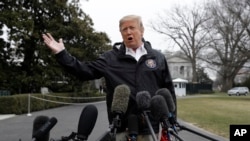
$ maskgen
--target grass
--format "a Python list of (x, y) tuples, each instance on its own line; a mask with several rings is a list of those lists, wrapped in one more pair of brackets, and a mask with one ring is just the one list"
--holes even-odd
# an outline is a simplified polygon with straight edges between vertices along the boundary
[(250, 96), (229, 96), (225, 94), (221, 94), (201, 95), (198, 97), (193, 98), (189, 98), (189, 96), (182, 98), (177, 99), (177, 112), (178, 118), (191, 123), (196, 126), (226, 138), (229, 138), (229, 128), (231, 124), (250, 124)]

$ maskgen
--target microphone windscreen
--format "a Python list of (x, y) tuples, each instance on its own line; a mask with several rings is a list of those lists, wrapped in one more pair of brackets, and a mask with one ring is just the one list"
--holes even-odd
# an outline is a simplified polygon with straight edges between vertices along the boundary
[(136, 115), (132, 114), (128, 116), (128, 129), (129, 135), (137, 135), (138, 133), (138, 120)]
[(137, 93), (136, 96), (136, 101), (138, 108), (138, 109), (144, 111), (142, 110), (146, 110), (150, 108), (150, 104), (151, 96), (149, 92), (147, 91), (141, 91)]
[(84, 109), (83, 109), (79, 119), (78, 128), (77, 138), (81, 140), (87, 140), (88, 137), (92, 131), (95, 125), (97, 118), (98, 114), (98, 110), (97, 110), (96, 106), (90, 104), (90, 105), (85, 106)]
[(33, 125), (33, 129), (32, 138), (35, 138), (36, 140), (37, 141), (49, 141), (49, 132), (54, 126), (57, 122), (57, 119), (54, 117), (50, 118), (50, 119), (46, 116), (39, 116), (35, 118)]
[[(33, 124), (32, 138), (35, 138), (36, 136), (36, 134), (39, 130), (45, 123), (49, 121), (49, 117), (47, 116), (38, 116), (34, 119)], [(38, 141), (48, 141), (49, 139), (49, 133), (45, 134), (45, 135), (41, 137), (36, 139)]]
[(153, 118), (157, 120), (160, 120), (165, 117), (165, 118), (168, 117), (169, 112), (165, 99), (164, 100), (163, 96), (159, 95), (156, 95), (152, 97), (150, 102), (151, 106), (150, 108), (152, 115)]
[(127, 85), (123, 84), (121, 85), (119, 85), (115, 88), (113, 98), (111, 109), (111, 112), (120, 113), (126, 113), (128, 105), (130, 92), (130, 88)]
[(167, 104), (168, 108), (170, 112), (174, 112), (176, 109), (175, 104), (173, 100), (173, 98), (170, 92), (167, 88), (162, 88), (156, 91), (156, 95), (160, 95), (163, 96)]

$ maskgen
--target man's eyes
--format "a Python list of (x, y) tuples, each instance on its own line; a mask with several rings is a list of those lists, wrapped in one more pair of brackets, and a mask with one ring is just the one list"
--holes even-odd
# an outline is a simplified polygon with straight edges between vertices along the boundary
[(123, 28), (122, 31), (133, 30), (137, 29), (134, 27), (125, 27), (127, 28)]

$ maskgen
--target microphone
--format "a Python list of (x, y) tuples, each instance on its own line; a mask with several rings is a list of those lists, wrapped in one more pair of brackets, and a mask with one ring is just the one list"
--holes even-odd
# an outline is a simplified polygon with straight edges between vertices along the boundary
[(163, 130), (167, 131), (169, 134), (166, 134), (165, 134), (168, 141), (170, 139), (170, 135), (168, 135), (171, 134), (172, 135), (179, 139), (181, 141), (183, 141), (183, 139), (182, 139), (177, 135), (176, 131), (171, 128), (171, 124), (170, 124), (168, 119), (169, 111), (167, 104), (163, 96), (159, 95), (154, 95), (156, 96), (153, 96), (150, 102), (151, 104), (151, 112), (154, 118), (157, 120), (161, 121)]
[(128, 116), (128, 129), (129, 137), (128, 141), (135, 141), (137, 140), (138, 130), (138, 119), (136, 115), (132, 114)]
[(86, 106), (85, 106), (81, 113), (79, 120), (78, 126), (77, 139), (80, 141), (85, 141), (89, 138), (88, 137), (92, 131), (95, 125), (97, 119), (98, 111), (96, 107), (97, 106), (92, 105), (88, 105)]
[(174, 112), (176, 109), (175, 102), (174, 104), (173, 98), (170, 92), (167, 88), (162, 88), (156, 91), (156, 95), (160, 95), (163, 96), (167, 104), (168, 108), (170, 112)]
[[(34, 119), (33, 124), (32, 138), (35, 138), (37, 135), (34, 134), (39, 131), (39, 130), (45, 123), (49, 121), (49, 117), (47, 116), (38, 116)], [(36, 139), (38, 141), (48, 141), (49, 139), (49, 133), (45, 134), (41, 137)]]
[(114, 116), (112, 123), (112, 125), (110, 125), (111, 131), (113, 134), (113, 138), (114, 140), (116, 135), (117, 129), (117, 128), (121, 127), (121, 117), (126, 113), (128, 105), (130, 93), (130, 89), (127, 85), (123, 84), (121, 84), (116, 87), (114, 91), (113, 99), (111, 107), (111, 111)]
[(170, 92), (167, 88), (162, 88), (156, 91), (156, 95), (160, 95), (164, 97), (166, 103), (169, 110), (169, 114), (168, 115), (170, 123), (174, 125), (175, 124), (177, 123), (175, 117), (174, 113), (176, 110), (175, 101), (174, 103), (173, 98)]
[(124, 114), (127, 110), (129, 98), (130, 92), (130, 90), (128, 86), (124, 84), (120, 85), (119, 85), (115, 88), (113, 98), (111, 109), (111, 112), (120, 114)]
[(170, 126), (170, 122), (169, 124), (168, 118), (169, 110), (165, 101), (163, 97), (164, 96), (158, 95), (156, 95), (152, 97), (150, 103), (151, 107), (150, 105), (151, 112), (153, 116), (153, 118), (155, 118), (157, 120), (161, 121), (163, 123), (163, 127), (164, 129), (168, 129)]
[(149, 110), (150, 106), (151, 95), (150, 94), (148, 91), (141, 91), (139, 92), (138, 92), (136, 96), (136, 100), (138, 107), (138, 108), (140, 111), (144, 111)]
[(140, 91), (142, 92), (138, 92), (136, 95), (136, 99), (137, 105), (139, 110), (142, 111), (143, 115), (145, 118), (150, 131), (154, 141), (157, 141), (157, 139), (151, 124), (148, 116), (148, 113), (150, 109), (150, 105), (151, 97), (150, 93), (147, 91)]
[(57, 119), (54, 117), (50, 118), (50, 119), (46, 116), (39, 116), (37, 117), (36, 117), (33, 123), (33, 127), (32, 140), (35, 141), (49, 141), (49, 132), (54, 126), (57, 122)]

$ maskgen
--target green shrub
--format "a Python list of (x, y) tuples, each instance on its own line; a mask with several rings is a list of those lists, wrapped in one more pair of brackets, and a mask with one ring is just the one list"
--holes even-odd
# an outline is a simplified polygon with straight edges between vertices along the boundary
[[(78, 95), (83, 95), (81, 94), (75, 94), (72, 98), (72, 94), (64, 93), (59, 93), (55, 94), (44, 95), (40, 94), (30, 94), (30, 107), (28, 107), (29, 105), (29, 94), (23, 94), (8, 96), (4, 96), (0, 97), (0, 114), (22, 114), (30, 112), (43, 110), (57, 107), (62, 106), (68, 105), (69, 102), (70, 103), (83, 103), (97, 101), (105, 100), (105, 98), (103, 95), (99, 96), (101, 95), (96, 96), (97, 94), (96, 93), (90, 94), (88, 95), (95, 95), (95, 96), (94, 98), (89, 96), (89, 97), (83, 96), (85, 97), (78, 97)], [(66, 103), (68, 103), (67, 104), (63, 104)], [(30, 111), (27, 110), (29, 109)]]
[(18, 113), (20, 113), (17, 107), (16, 107), (18, 103), (18, 102), (17, 98), (9, 96), (3, 96), (5, 97), (1, 97), (0, 100), (0, 113), (3, 114), (7, 114), (11, 112)]

